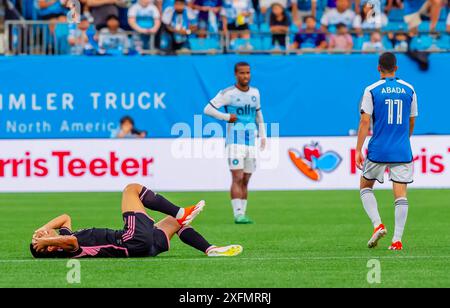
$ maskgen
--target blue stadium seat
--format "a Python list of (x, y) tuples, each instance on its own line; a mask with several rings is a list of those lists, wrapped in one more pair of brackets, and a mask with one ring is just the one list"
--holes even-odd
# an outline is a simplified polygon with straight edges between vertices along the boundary
[(446, 50), (450, 50), (450, 35), (446, 34), (443, 34), (437, 41), (437, 46), (442, 49)]
[(260, 32), (263, 33), (270, 33), (270, 25), (267, 23), (262, 23), (260, 26)]
[(69, 34), (69, 28), (67, 24), (57, 24), (55, 28), (55, 36), (58, 47), (59, 54), (68, 54), (70, 49), (67, 38)]
[(253, 37), (250, 39), (250, 43), (254, 51), (255, 50), (263, 50), (263, 45), (260, 37)]
[(425, 21), (420, 24), (418, 29), (420, 30), (418, 31), (428, 31), (430, 27), (430, 23), (429, 21)]
[(266, 35), (261, 38), (262, 43), (262, 50), (270, 50), (274, 48), (272, 44), (272, 36), (270, 35)]
[(383, 29), (383, 30), (390, 31), (407, 30), (407, 25), (403, 22), (389, 22)]
[(295, 24), (291, 24), (289, 31), (292, 33), (297, 33), (299, 30), (297, 25)]
[(416, 37), (415, 37), (411, 40), (410, 47), (413, 50), (425, 50), (431, 47), (433, 44), (435, 40), (430, 36), (426, 35), (420, 35)]
[(218, 39), (216, 38), (191, 38), (189, 39), (191, 50), (196, 51), (200, 51), (219, 50), (220, 48), (220, 43)]
[(244, 50), (251, 46), (250, 40), (246, 39), (239, 38), (235, 39), (231, 45), (230, 48), (233, 50), (237, 50), (244, 49)]
[(404, 21), (403, 16), (404, 18), (404, 11), (401, 9), (393, 9), (389, 12), (388, 17), (389, 21), (403, 22)]
[(385, 49), (388, 50), (392, 50), (393, 48), (393, 46), (391, 40), (386, 36), (388, 35), (384, 35), (382, 38), (382, 42)]
[(259, 24), (255, 23), (249, 25), (249, 30), (254, 33), (258, 33), (259, 31)]
[(363, 36), (356, 36), (358, 37), (353, 37), (353, 41), (354, 45), (353, 49), (356, 50), (361, 50), (362, 48), (363, 43), (368, 40)]

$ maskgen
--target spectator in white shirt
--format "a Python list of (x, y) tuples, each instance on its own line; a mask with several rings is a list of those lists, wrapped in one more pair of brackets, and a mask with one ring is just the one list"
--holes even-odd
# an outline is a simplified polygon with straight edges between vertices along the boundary
[(384, 50), (385, 49), (382, 42), (382, 37), (380, 32), (379, 31), (375, 31), (373, 32), (372, 32), (370, 37), (370, 41), (364, 42), (362, 46), (362, 51), (367, 52), (379, 52)]
[(370, 2), (366, 2), (363, 6), (360, 14), (356, 15), (353, 22), (353, 28), (360, 34), (365, 30), (371, 30), (380, 29), (386, 25), (388, 21), (387, 17), (381, 10), (380, 6), (376, 7)]
[(336, 8), (331, 9), (325, 12), (325, 13), (322, 17), (321, 22), (323, 30), (326, 31), (329, 26), (335, 26), (340, 23), (344, 24), (349, 28), (351, 28), (355, 17), (355, 13), (350, 8), (350, 0), (336, 0)]
[(152, 2), (152, 0), (140, 0), (128, 9), (128, 22), (132, 29), (139, 34), (139, 38), (137, 41), (138, 45), (139, 45), (137, 49), (141, 51), (150, 49), (150, 42), (151, 36), (156, 34), (161, 26), (160, 13), (158, 9)]

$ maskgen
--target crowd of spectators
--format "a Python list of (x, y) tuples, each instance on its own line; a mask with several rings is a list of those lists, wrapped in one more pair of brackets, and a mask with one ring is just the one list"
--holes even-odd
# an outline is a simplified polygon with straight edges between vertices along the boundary
[[(65, 22), (70, 14), (67, 7), (75, 7), (73, 3), (79, 3), (80, 16), (78, 22), (71, 25), (67, 36), (70, 52), (74, 54), (90, 53), (117, 54), (143, 53), (156, 49), (170, 51), (190, 49), (192, 39), (198, 40), (214, 38), (218, 42), (219, 33), (224, 34), (229, 38), (229, 48), (259, 48), (251, 45), (254, 40), (264, 36), (269, 38), (271, 48), (299, 50), (321, 50), (350, 51), (356, 48), (370, 52), (391, 49), (403, 50), (408, 48), (409, 40), (420, 31), (440, 32), (450, 32), (450, 16), (448, 12), (449, 0), (78, 0), (21, 0), (25, 1), (35, 1), (36, 18), (52, 22)], [(388, 18), (394, 13), (400, 17), (393, 22)]]

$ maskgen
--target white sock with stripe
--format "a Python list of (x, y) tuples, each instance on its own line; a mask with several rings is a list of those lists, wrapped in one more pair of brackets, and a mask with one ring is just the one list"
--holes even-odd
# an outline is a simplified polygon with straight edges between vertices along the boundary
[(408, 214), (408, 207), (409, 207), (407, 198), (399, 198), (395, 200), (395, 229), (394, 236), (392, 241), (394, 242), (401, 241), (406, 223)]
[(378, 211), (377, 201), (373, 192), (373, 189), (369, 188), (365, 188), (360, 191), (361, 200), (363, 204), (364, 208), (366, 212), (373, 224), (374, 228), (378, 227), (381, 223), (381, 218)]

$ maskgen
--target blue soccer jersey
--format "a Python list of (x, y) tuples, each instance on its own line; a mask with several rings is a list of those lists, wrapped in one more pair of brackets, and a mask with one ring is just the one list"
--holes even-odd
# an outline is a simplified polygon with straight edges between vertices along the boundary
[(260, 94), (258, 89), (252, 87), (246, 92), (239, 90), (237, 87), (233, 86), (221, 91), (210, 102), (217, 110), (224, 106), (226, 113), (237, 115), (237, 122), (228, 125), (226, 141), (226, 144), (242, 144), (252, 146), (254, 146), (256, 141), (257, 132), (256, 113), (261, 109), (260, 98)]
[(413, 159), (410, 141), (410, 117), (418, 117), (417, 96), (413, 87), (409, 84), (397, 78), (387, 78), (379, 81), (366, 88), (363, 97), (361, 104), (361, 112), (372, 116), (373, 124), (373, 135), (369, 143), (368, 150), (368, 159), (373, 162), (380, 163), (410, 163)]

